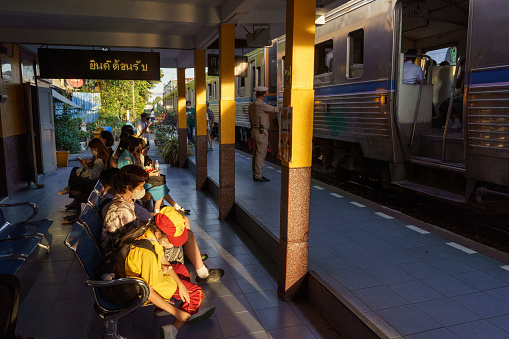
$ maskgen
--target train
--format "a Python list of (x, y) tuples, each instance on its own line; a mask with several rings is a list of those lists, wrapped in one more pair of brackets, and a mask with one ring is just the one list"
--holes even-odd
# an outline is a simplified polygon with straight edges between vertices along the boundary
[[(351, 0), (325, 14), (315, 31), (315, 51), (314, 78), (315, 102), (313, 116), (313, 165), (338, 176), (356, 173), (379, 178), (385, 187), (418, 193), (447, 203), (474, 209), (480, 213), (509, 213), (509, 45), (496, 38), (509, 32), (509, 2), (494, 0)], [(258, 84), (270, 88), (266, 100), (269, 104), (282, 106), (285, 56), (285, 35), (273, 40), (271, 46), (248, 52), (248, 78), (236, 78), (236, 143), (247, 143), (250, 133), (247, 107), (253, 99), (253, 88)], [(416, 50), (414, 63), (422, 67), (425, 77), (420, 84), (403, 84), (404, 53), (409, 50)], [(277, 118), (272, 120), (269, 130), (269, 147), (273, 155), (277, 154), (278, 127)], [(218, 110), (217, 92), (212, 91), (219, 79), (208, 79), (207, 96), (216, 115)], [(450, 121), (455, 106), (463, 127), (452, 131)], [(432, 58), (440, 50), (448, 51), (448, 62), (436, 64)]]

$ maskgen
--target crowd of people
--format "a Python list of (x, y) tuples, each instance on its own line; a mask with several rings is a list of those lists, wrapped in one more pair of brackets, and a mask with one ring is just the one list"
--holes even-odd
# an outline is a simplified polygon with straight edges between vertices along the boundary
[[(57, 193), (61, 195), (69, 194), (74, 201), (65, 207), (76, 212), (64, 219), (62, 223), (72, 223), (77, 220), (81, 205), (88, 197), (99, 179), (103, 187), (99, 204), (103, 225), (101, 238), (102, 262), (110, 262), (122, 248), (129, 248), (123, 264), (126, 277), (140, 278), (146, 282), (150, 290), (148, 300), (156, 306), (155, 316), (173, 315), (175, 321), (161, 328), (161, 338), (176, 338), (180, 327), (187, 322), (191, 323), (209, 318), (215, 311), (214, 306), (200, 308), (204, 295), (199, 284), (217, 282), (224, 276), (224, 269), (209, 269), (204, 263), (208, 256), (200, 251), (189, 220), (184, 214), (189, 212), (172, 199), (164, 175), (154, 168), (154, 163), (147, 154), (149, 145), (147, 136), (150, 132), (147, 116), (143, 114), (136, 130), (130, 125), (123, 126), (117, 148), (113, 151), (114, 137), (109, 131), (102, 131), (99, 138), (92, 139), (88, 145), (93, 158), (88, 160), (78, 158), (81, 166), (72, 169), (67, 186)], [(196, 271), (196, 284), (191, 282), (188, 270), (184, 264), (184, 253)], [(111, 279), (111, 272), (104, 272), (104, 265), (99, 265), (102, 269), (101, 279)], [(170, 206), (163, 206), (165, 200)]]

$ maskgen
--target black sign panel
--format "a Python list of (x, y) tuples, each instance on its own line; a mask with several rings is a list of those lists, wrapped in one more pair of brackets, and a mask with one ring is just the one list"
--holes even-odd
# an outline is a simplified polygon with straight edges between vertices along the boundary
[(44, 78), (71, 79), (100, 79), (123, 80), (160, 80), (160, 57), (159, 53), (151, 52), (134, 52), (112, 51), (86, 50), (53, 49), (45, 48), (39, 48), (38, 53), (40, 76)]
[[(247, 77), (248, 65), (248, 57), (244, 56), (239, 56), (235, 55), (235, 65), (234, 76), (239, 77)], [(208, 76), (219, 76), (219, 54), (208, 54)]]

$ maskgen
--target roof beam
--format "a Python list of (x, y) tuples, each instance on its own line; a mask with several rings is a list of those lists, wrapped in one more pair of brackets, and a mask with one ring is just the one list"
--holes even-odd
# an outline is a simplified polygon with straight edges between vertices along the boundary
[(79, 0), (53, 0), (49, 1), (43, 0), (0, 0), (0, 7), (4, 14), (26, 14), (48, 16), (82, 17), (99, 18), (121, 18), (133, 20), (142, 20), (183, 23), (219, 24), (221, 20), (220, 8), (198, 6), (181, 2), (130, 1), (116, 0), (89, 0), (85, 1)]
[(81, 31), (53, 30), (20, 29), (0, 27), (0, 34), (3, 42), (12, 42), (26, 44), (68, 45), (93, 46), (142, 48), (155, 49), (159, 48), (164, 49), (195, 49), (193, 37), (189, 36), (134, 33), (100, 32), (85, 32)]
[(221, 9), (221, 22), (224, 23), (234, 24), (244, 15), (248, 14), (250, 10), (251, 10), (259, 4), (261, 0), (226, 0)]

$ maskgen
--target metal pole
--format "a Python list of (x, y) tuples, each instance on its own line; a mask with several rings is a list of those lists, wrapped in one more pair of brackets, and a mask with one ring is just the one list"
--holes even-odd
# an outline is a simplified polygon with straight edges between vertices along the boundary
[(133, 119), (135, 116), (135, 102), (134, 87), (134, 79), (132, 82), (132, 94), (133, 110)]

